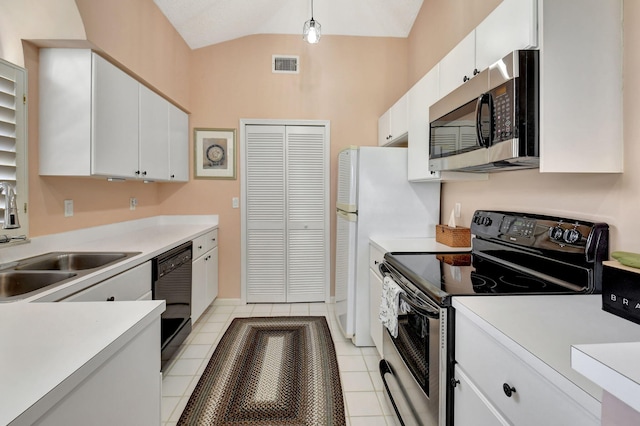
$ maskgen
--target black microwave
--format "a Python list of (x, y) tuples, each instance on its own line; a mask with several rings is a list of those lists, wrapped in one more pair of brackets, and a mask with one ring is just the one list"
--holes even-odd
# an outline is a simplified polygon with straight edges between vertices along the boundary
[(522, 50), (512, 52), (431, 106), (429, 110), (430, 123), (429, 166), (431, 171), (450, 170), (476, 172), (488, 172), (539, 167), (539, 55), (537, 50)]

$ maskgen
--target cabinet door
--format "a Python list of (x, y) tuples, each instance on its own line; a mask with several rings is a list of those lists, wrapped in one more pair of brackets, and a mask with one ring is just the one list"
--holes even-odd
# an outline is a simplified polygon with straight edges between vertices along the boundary
[(536, 47), (538, 42), (537, 33), (537, 0), (504, 0), (476, 29), (476, 67), (479, 71), (485, 69), (514, 50), (527, 49)]
[(206, 293), (207, 291), (207, 266), (205, 260), (206, 256), (201, 256), (192, 262), (192, 285), (191, 308), (191, 314), (192, 322), (195, 323), (208, 306)]
[(131, 77), (102, 58), (93, 53), (92, 116), (92, 138), (91, 142), (92, 150), (92, 174), (117, 177), (135, 177), (138, 170), (138, 131), (139, 127), (138, 104), (138, 91), (139, 83)]
[(139, 90), (140, 96), (139, 103), (140, 107), (139, 112), (140, 116), (139, 161), (140, 178), (151, 180), (167, 180), (169, 176), (169, 103), (157, 94), (153, 92), (145, 86), (139, 85)]
[(409, 119), (408, 104), (408, 95), (406, 94), (378, 119), (378, 144), (381, 146), (391, 143), (398, 140), (408, 132)]
[(468, 79), (473, 77), (475, 66), (475, 50), (476, 46), (475, 37), (475, 31), (473, 31), (467, 36), (442, 59), (439, 64), (439, 96), (443, 97), (464, 83)]
[(390, 129), (391, 141), (396, 140), (407, 133), (409, 120), (408, 113), (408, 94), (405, 93), (391, 108), (390, 125)]
[(187, 182), (189, 179), (189, 123), (187, 114), (172, 104), (169, 104), (169, 180), (176, 182)]
[(429, 113), (429, 108), (433, 103), (439, 99), (439, 67), (437, 65), (412, 87), (408, 93), (409, 126), (408, 137), (408, 181), (419, 181), (439, 178), (439, 173), (429, 171), (429, 135), (430, 137), (429, 124), (430, 120)]
[(390, 141), (390, 131), (391, 123), (390, 125), (391, 110), (387, 110), (383, 115), (379, 117), (378, 122), (378, 145), (383, 146)]
[(218, 248), (216, 247), (205, 255), (206, 274), (206, 294), (207, 306), (211, 304), (214, 301), (218, 294)]
[(482, 394), (467, 376), (461, 370), (459, 366), (455, 366), (454, 379), (456, 382), (454, 389), (454, 422), (456, 426), (474, 426), (478, 425), (487, 426), (508, 426), (509, 424)]

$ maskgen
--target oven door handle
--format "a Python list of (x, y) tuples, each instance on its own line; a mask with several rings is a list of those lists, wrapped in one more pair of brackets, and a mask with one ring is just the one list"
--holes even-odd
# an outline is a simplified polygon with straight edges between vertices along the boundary
[(420, 314), (427, 317), (437, 319), (440, 317), (440, 311), (429, 305), (422, 303), (418, 304), (409, 297), (404, 293), (400, 293), (399, 298), (403, 300), (414, 310)]
[(390, 367), (387, 361), (383, 359), (379, 362), (379, 367), (381, 378), (387, 394), (401, 426), (405, 426), (404, 422), (397, 406), (385, 377), (386, 374), (390, 374), (393, 375), (393, 372)]

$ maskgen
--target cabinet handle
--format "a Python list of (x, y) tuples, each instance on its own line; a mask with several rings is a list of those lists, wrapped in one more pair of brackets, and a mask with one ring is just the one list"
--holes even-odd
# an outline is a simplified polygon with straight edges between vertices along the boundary
[(142, 173), (143, 176), (146, 176), (147, 174), (146, 170), (145, 172), (144, 170)]
[(115, 301), (115, 297), (113, 296), (109, 297), (105, 300), (108, 301)]
[(198, 247), (199, 250), (203, 248), (202, 244), (201, 246), (200, 244)]
[(470, 79), (469, 77), (465, 75), (463, 78), (463, 82), (466, 82), (470, 80)]
[(378, 265), (380, 262), (376, 260), (374, 260), (374, 265)]
[(474, 76), (480, 73), (480, 71), (476, 68), (475, 70), (474, 68), (473, 74)]
[(171, 179), (175, 178), (175, 175), (173, 174), (169, 177), (171, 177)]
[(135, 170), (135, 175), (140, 175), (140, 171), (138, 169), (136, 172)]
[(460, 385), (460, 380), (453, 378), (451, 378), (451, 386), (455, 388), (459, 383)]
[(511, 397), (516, 391), (515, 387), (513, 387), (506, 383), (504, 383), (503, 386), (503, 390), (505, 394), (507, 397)]

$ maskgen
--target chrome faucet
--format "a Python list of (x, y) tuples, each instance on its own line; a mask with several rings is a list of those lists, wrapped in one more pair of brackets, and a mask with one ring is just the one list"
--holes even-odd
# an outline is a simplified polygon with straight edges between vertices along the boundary
[(16, 195), (14, 187), (7, 182), (0, 182), (0, 191), (5, 194), (5, 199), (4, 218), (3, 229), (11, 229), (20, 228), (20, 225), (18, 215), (18, 210), (17, 206)]

